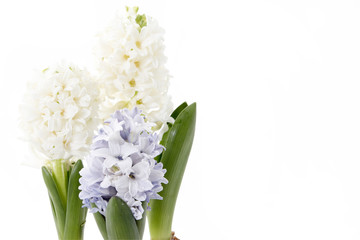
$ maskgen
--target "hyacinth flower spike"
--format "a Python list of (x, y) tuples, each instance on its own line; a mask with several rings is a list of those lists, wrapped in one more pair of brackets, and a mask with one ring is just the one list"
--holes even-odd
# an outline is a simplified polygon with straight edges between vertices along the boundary
[(145, 14), (139, 14), (139, 7), (127, 7), (123, 14), (117, 16), (97, 35), (98, 40), (94, 50), (97, 61), (96, 68), (98, 72), (98, 78), (102, 88), (101, 94), (100, 117), (105, 120), (116, 110), (126, 108), (131, 109), (138, 106), (146, 117), (147, 121), (153, 123), (152, 130), (157, 132), (161, 141), (162, 134), (168, 130), (167, 122), (172, 122), (173, 120), (170, 116), (173, 110), (173, 105), (170, 97), (168, 91), (170, 75), (166, 67), (167, 57), (165, 56), (164, 31), (155, 19)]
[(83, 239), (83, 232), (87, 209), (82, 207), (82, 203), (79, 197), (79, 173), (83, 166), (80, 159), (87, 154), (97, 122), (98, 102), (98, 90), (87, 71), (83, 70), (72, 64), (64, 63), (45, 69), (30, 83), (21, 108), (21, 126), (38, 161), (37, 165), (42, 167), (43, 178), (49, 194), (50, 202), (59, 239)]
[(145, 121), (145, 118), (137, 107), (131, 110), (123, 109), (115, 112), (104, 124), (100, 129), (94, 138), (90, 154), (87, 159), (87, 164), (81, 172), (80, 185), (81, 193), (79, 195), (83, 202), (84, 207), (89, 208), (91, 213), (94, 213), (95, 219), (102, 235), (104, 239), (141, 239), (143, 234), (148, 204), (151, 199), (163, 199), (158, 193), (163, 189), (162, 184), (168, 183), (164, 176), (166, 172), (162, 164), (153, 159), (163, 151), (163, 147), (159, 144), (158, 135), (151, 131), (152, 124)]

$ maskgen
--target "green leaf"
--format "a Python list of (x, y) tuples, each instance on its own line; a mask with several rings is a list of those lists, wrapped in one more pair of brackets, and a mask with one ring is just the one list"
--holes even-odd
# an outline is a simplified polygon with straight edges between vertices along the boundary
[(59, 230), (58, 225), (57, 221), (58, 221), (56, 213), (55, 208), (50, 195), (49, 194), (49, 198), (50, 202), (53, 215), (55, 224), (56, 224), (56, 228), (57, 230), (58, 236), (62, 235), (62, 232), (60, 235), (60, 228)]
[(184, 102), (176, 108), (171, 115), (171, 116), (175, 121), (176, 119), (181, 112), (188, 106), (187, 102)]
[[(171, 116), (175, 121), (180, 112), (184, 110), (188, 105), (186, 102), (184, 102), (176, 108), (171, 115)], [(168, 135), (173, 125), (174, 124), (168, 123), (167, 122), (168, 127), (168, 131), (164, 133), (163, 137), (162, 138), (160, 143), (162, 146), (166, 146), (167, 141), (168, 137)], [(155, 158), (156, 161), (160, 162), (162, 157), (162, 154), (164, 153), (162, 153), (156, 157)]]
[(106, 223), (105, 218), (101, 213), (97, 212), (93, 214), (98, 227), (101, 233), (104, 240), (108, 240), (108, 236), (106, 228)]
[(167, 171), (165, 176), (169, 181), (169, 183), (163, 186), (164, 188), (160, 194), (163, 198), (163, 200), (153, 200), (149, 203), (152, 210), (148, 212), (148, 216), (151, 239), (162, 240), (168, 240), (171, 236), (171, 226), (178, 193), (191, 149), (195, 132), (196, 114), (196, 103), (193, 103), (180, 112), (168, 134), (166, 145), (165, 144), (166, 149), (162, 156), (161, 161)]
[(117, 197), (112, 197), (109, 202), (107, 206), (106, 213), (106, 227), (108, 235), (108, 240), (140, 240), (140, 236), (138, 230), (135, 220), (131, 211), (127, 204), (121, 199)]
[[(171, 115), (171, 117), (175, 120), (176, 120), (178, 116), (188, 105), (186, 102), (184, 102), (176, 108)], [(173, 125), (174, 124), (168, 123), (168, 127), (169, 127), (168, 131), (164, 134), (160, 144), (164, 146), (166, 146), (168, 138), (168, 136)]]
[(49, 193), (50, 201), (53, 211), (54, 214), (55, 212), (54, 218), (56, 218), (55, 224), (56, 224), (57, 231), (60, 239), (64, 238), (63, 237), (65, 221), (65, 210), (56, 185), (52, 176), (46, 167), (42, 167), (42, 173), (44, 181)]
[(79, 187), (80, 183), (79, 182), (80, 176), (79, 172), (83, 167), (82, 161), (78, 160), (73, 167), (69, 179), (67, 195), (67, 200), (66, 219), (65, 224), (64, 239), (83, 239), (83, 232), (86, 219), (87, 208), (82, 208), (82, 202), (79, 197), (80, 192)]
[[(97, 212), (93, 214), (98, 227), (101, 233), (104, 240), (107, 240), (108, 238), (107, 232), (106, 229), (106, 222), (105, 218), (101, 213)], [(140, 238), (141, 239), (142, 239), (144, 231), (146, 220), (146, 209), (147, 205), (146, 202), (143, 202), (142, 206), (144, 210), (144, 211), (142, 219), (138, 220), (136, 220), (136, 224), (139, 232)]]
[(69, 180), (73, 169), (75, 164), (70, 164), (68, 165), (67, 174), (67, 180), (66, 180), (68, 184), (69, 182)]

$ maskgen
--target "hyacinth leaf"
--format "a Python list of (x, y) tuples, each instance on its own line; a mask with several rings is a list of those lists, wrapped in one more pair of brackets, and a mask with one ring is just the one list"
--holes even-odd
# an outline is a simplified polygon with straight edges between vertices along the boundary
[(63, 234), (61, 232), (60, 233), (61, 229), (59, 229), (58, 225), (58, 221), (56, 213), (55, 207), (52, 201), (50, 194), (49, 193), (49, 198), (50, 202), (53, 215), (55, 224), (56, 226), (57, 231), (58, 235), (59, 236)]
[(104, 240), (108, 240), (108, 236), (107, 234), (105, 218), (101, 213), (97, 212), (93, 214), (98, 227)]
[(83, 232), (86, 219), (87, 208), (82, 208), (82, 202), (79, 197), (80, 192), (79, 187), (80, 183), (79, 182), (80, 176), (79, 172), (83, 167), (82, 161), (78, 160), (72, 169), (69, 179), (67, 196), (67, 200), (66, 219), (65, 224), (64, 239), (83, 239)]
[(69, 183), (70, 178), (72, 171), (74, 167), (75, 166), (71, 164), (68, 166), (67, 175), (67, 183)]
[(59, 194), (58, 191), (57, 187), (51, 174), (46, 167), (42, 167), (42, 173), (45, 184), (48, 190), (49, 195), (50, 197), (50, 201), (53, 211), (54, 214), (55, 212), (54, 218), (56, 218), (56, 221), (55, 221), (59, 239), (62, 239), (63, 237), (65, 222), (65, 209)]
[(146, 220), (147, 204), (145, 200), (142, 204), (142, 208), (144, 209), (144, 212), (141, 219), (140, 220), (136, 220), (136, 224), (139, 232), (140, 238), (141, 240), (143, 237), (145, 226)]
[[(188, 105), (186, 102), (184, 102), (176, 108), (171, 115), (171, 116), (175, 121), (180, 112), (184, 110)], [(170, 123), (168, 123), (168, 128), (169, 128), (167, 132), (165, 132), (161, 140), (160, 144), (163, 146), (165, 146), (167, 141), (168, 135), (172, 127), (172, 124)], [(161, 161), (162, 153), (156, 157), (155, 160), (157, 160), (159, 162)]]
[(171, 115), (171, 116), (175, 121), (176, 119), (181, 112), (188, 106), (187, 102), (184, 102), (176, 108)]
[(106, 227), (109, 240), (125, 239), (134, 240), (140, 240), (140, 236), (135, 220), (131, 211), (126, 202), (121, 199), (117, 197), (112, 197), (109, 202), (107, 206), (106, 213)]
[[(171, 115), (171, 117), (175, 120), (176, 120), (178, 116), (188, 105), (186, 102), (184, 102), (175, 109)], [(166, 146), (167, 141), (168, 137), (168, 135), (173, 125), (174, 124), (168, 123), (169, 130), (165, 133), (162, 139), (160, 144), (163, 146)], [(160, 158), (160, 160), (162, 156), (161, 154)]]
[(169, 183), (163, 186), (163, 190), (160, 194), (163, 198), (163, 200), (152, 200), (150, 203), (151, 211), (148, 212), (149, 227), (152, 240), (169, 240), (171, 236), (171, 226), (178, 193), (191, 149), (194, 137), (196, 118), (196, 104), (195, 102), (181, 111), (178, 115), (172, 127), (169, 131), (167, 141), (165, 147), (166, 149), (163, 154), (161, 160), (167, 172), (165, 176), (169, 181)]
[(50, 194), (49, 193), (49, 198), (51, 206), (52, 211), (56, 225), (57, 223), (57, 219), (56, 216), (57, 218), (55, 208), (53, 202), (52, 202)]

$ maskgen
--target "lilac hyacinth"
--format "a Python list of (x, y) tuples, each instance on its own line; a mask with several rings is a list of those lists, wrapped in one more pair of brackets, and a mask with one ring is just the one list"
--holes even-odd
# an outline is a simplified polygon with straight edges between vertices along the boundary
[(89, 208), (92, 213), (99, 211), (101, 214), (105, 215), (107, 204), (111, 197), (116, 196), (127, 202), (136, 220), (141, 219), (144, 211), (142, 204), (145, 200), (148, 204), (151, 199), (163, 199), (158, 193), (163, 189), (161, 184), (169, 183), (164, 177), (165, 171), (162, 164), (153, 159), (163, 151), (163, 146), (159, 145), (159, 140), (157, 134), (151, 132), (152, 125), (146, 122), (144, 117), (138, 107), (132, 110), (124, 109), (115, 112), (105, 123), (100, 129), (94, 138), (90, 154), (86, 159), (87, 163), (85, 167), (80, 172), (80, 198), (83, 202), (83, 206)]

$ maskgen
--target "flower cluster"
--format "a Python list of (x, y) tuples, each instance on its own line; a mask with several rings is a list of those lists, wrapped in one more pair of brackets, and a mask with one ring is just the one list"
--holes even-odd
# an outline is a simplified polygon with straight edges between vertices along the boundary
[(80, 158), (87, 154), (89, 149), (93, 135), (98, 123), (97, 117), (98, 111), (98, 88), (91, 79), (88, 72), (73, 65), (64, 63), (43, 70), (36, 79), (29, 83), (27, 93), (21, 106), (21, 125), (32, 148), (44, 159), (50, 160), (63, 159)]
[(138, 8), (127, 8), (125, 16), (118, 16), (103, 32), (98, 35), (98, 43), (95, 49), (95, 53), (97, 60), (97, 67), (99, 74), (99, 80), (103, 88), (102, 95), (101, 116), (104, 120), (117, 109), (138, 107), (146, 115), (147, 121), (154, 123), (153, 130), (157, 130), (160, 135), (168, 130), (166, 122), (172, 122), (171, 114), (173, 107), (170, 96), (167, 94), (169, 83), (169, 76), (168, 71), (165, 66), (167, 60), (164, 54), (164, 49), (163, 30), (156, 21), (148, 16), (138, 14)]
[(151, 124), (146, 122), (139, 109), (135, 107), (133, 110), (123, 109), (115, 112), (110, 119), (108, 119), (93, 140), (90, 155), (87, 159), (87, 164), (84, 169), (80, 171), (80, 199), (82, 199), (84, 207), (88, 207), (92, 213), (98, 211), (105, 216), (106, 207), (108, 200), (113, 196), (119, 197), (127, 202), (136, 220), (141, 219), (144, 211), (142, 204), (145, 200), (147, 203), (152, 199), (162, 199), (158, 194), (162, 189), (161, 183), (168, 183), (164, 176), (166, 170), (163, 168), (162, 163), (158, 163), (153, 159), (162, 152), (163, 147), (157, 143), (159, 142), (157, 133), (150, 134), (151, 130)]

